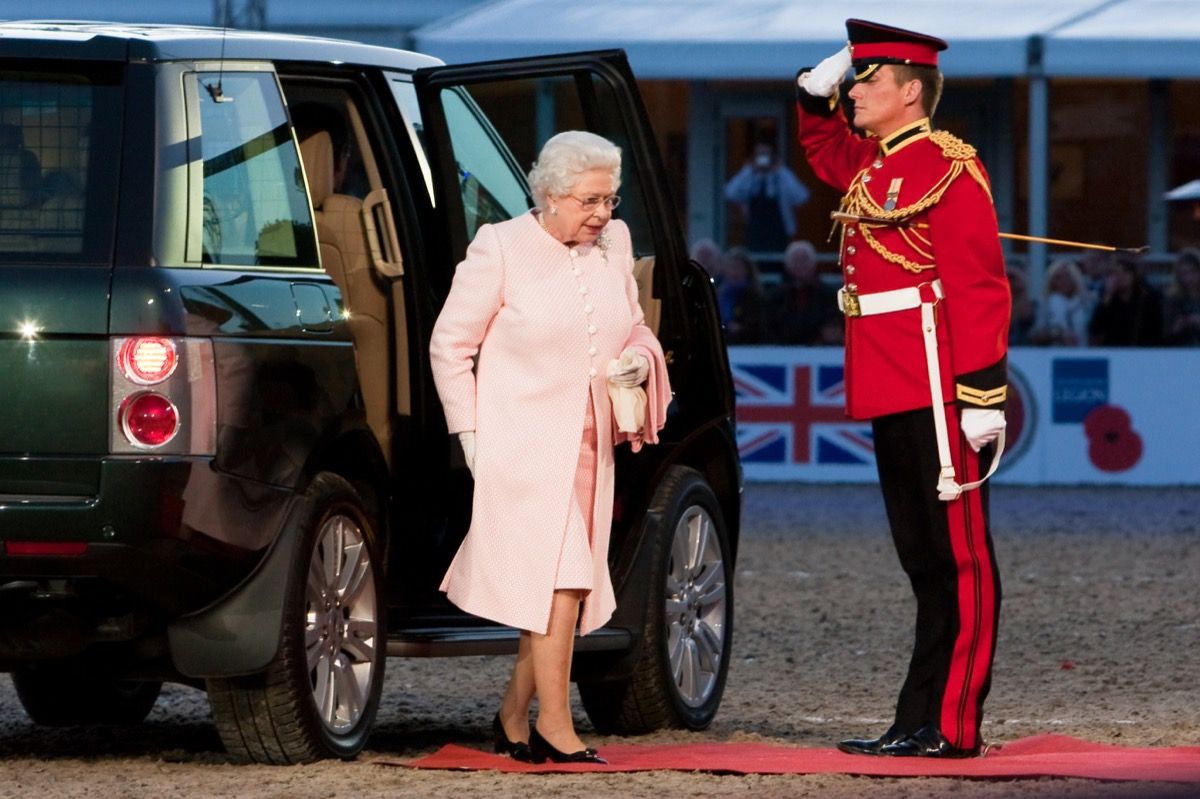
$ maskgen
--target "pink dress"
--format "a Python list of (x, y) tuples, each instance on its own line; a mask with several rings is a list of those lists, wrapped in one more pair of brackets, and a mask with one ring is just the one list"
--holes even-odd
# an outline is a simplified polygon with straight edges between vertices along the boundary
[[(434, 327), (430, 352), (433, 373), (450, 432), (476, 431), (475, 487), (471, 528), (440, 585), (453, 603), (470, 613), (528, 631), (546, 632), (554, 589), (569, 588), (585, 591), (579, 629), (583, 635), (605, 624), (616, 605), (607, 565), (614, 482), (613, 446), (628, 439), (635, 447), (656, 442), (671, 395), (660, 345), (644, 323), (632, 273), (633, 259), (628, 228), (617, 219), (606, 228), (607, 248), (581, 246), (570, 249), (547, 234), (531, 212), (505, 222), (481, 227), (456, 271), (450, 293)], [(651, 363), (646, 431), (635, 437), (615, 432), (606, 384), (605, 367), (628, 346), (635, 346)]]

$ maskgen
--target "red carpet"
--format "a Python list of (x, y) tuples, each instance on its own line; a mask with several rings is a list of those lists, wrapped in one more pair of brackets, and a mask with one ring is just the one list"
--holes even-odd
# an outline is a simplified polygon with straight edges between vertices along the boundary
[(1122, 781), (1200, 782), (1200, 747), (1128, 747), (1088, 742), (1064, 736), (1042, 735), (1016, 740), (991, 749), (985, 756), (961, 760), (939, 760), (908, 758), (886, 758), (846, 755), (834, 749), (797, 748), (757, 743), (702, 743), (687, 745), (613, 745), (601, 747), (601, 754), (610, 760), (607, 766), (527, 764), (468, 747), (448, 744), (434, 754), (411, 761), (375, 761), (381, 764), (430, 769), (486, 770), (525, 773), (556, 773), (598, 771), (621, 772), (653, 770), (697, 771), (736, 774), (800, 774), (837, 773), (850, 775), (991, 778), (1067, 777)]

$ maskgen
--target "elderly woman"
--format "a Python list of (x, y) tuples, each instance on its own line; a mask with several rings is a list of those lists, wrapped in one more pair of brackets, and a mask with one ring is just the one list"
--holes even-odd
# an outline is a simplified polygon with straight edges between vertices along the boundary
[[(457, 435), (476, 482), (471, 526), (441, 585), (450, 600), (465, 611), (521, 630), (517, 660), (493, 725), (496, 751), (536, 762), (605, 762), (576, 735), (569, 705), (569, 679), (575, 629), (583, 636), (605, 624), (616, 607), (607, 562), (614, 484), (613, 445), (629, 440), (634, 448), (656, 441), (670, 395), (662, 348), (644, 323), (635, 282), (629, 229), (611, 214), (619, 202), (620, 149), (604, 138), (583, 131), (567, 131), (548, 140), (529, 176), (537, 207), (515, 219), (480, 228), (458, 269), (431, 338), (431, 366), (450, 432)], [(639, 431), (616, 430), (609, 384), (626, 389), (644, 388), (647, 398)], [(529, 711), (533, 697), (538, 697), (537, 722), (530, 728)]]

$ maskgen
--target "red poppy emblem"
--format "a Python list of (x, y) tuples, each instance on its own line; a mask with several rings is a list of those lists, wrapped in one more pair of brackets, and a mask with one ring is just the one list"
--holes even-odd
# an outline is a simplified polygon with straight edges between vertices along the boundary
[(1101, 405), (1090, 411), (1083, 421), (1084, 431), (1089, 443), (1089, 459), (1099, 469), (1106, 472), (1120, 472), (1130, 469), (1139, 462), (1143, 453), (1143, 443), (1141, 437), (1132, 427), (1130, 414), (1123, 408), (1112, 405)]

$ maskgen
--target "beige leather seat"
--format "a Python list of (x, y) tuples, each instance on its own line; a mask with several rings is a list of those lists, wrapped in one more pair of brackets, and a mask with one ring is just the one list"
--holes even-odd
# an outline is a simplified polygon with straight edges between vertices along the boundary
[(657, 336), (661, 320), (661, 300), (655, 299), (652, 295), (653, 272), (655, 264), (655, 256), (645, 256), (635, 259), (633, 272), (639, 295), (639, 303), (643, 310), (646, 324)]
[(331, 137), (327, 131), (319, 131), (299, 143), (308, 179), (323, 267), (340, 289), (349, 314), (348, 324), (354, 343), (359, 381), (364, 401), (368, 425), (379, 441), (385, 456), (390, 458), (388, 323), (387, 288), (372, 271), (362, 217), (363, 201), (351, 196), (334, 193), (335, 164)]

